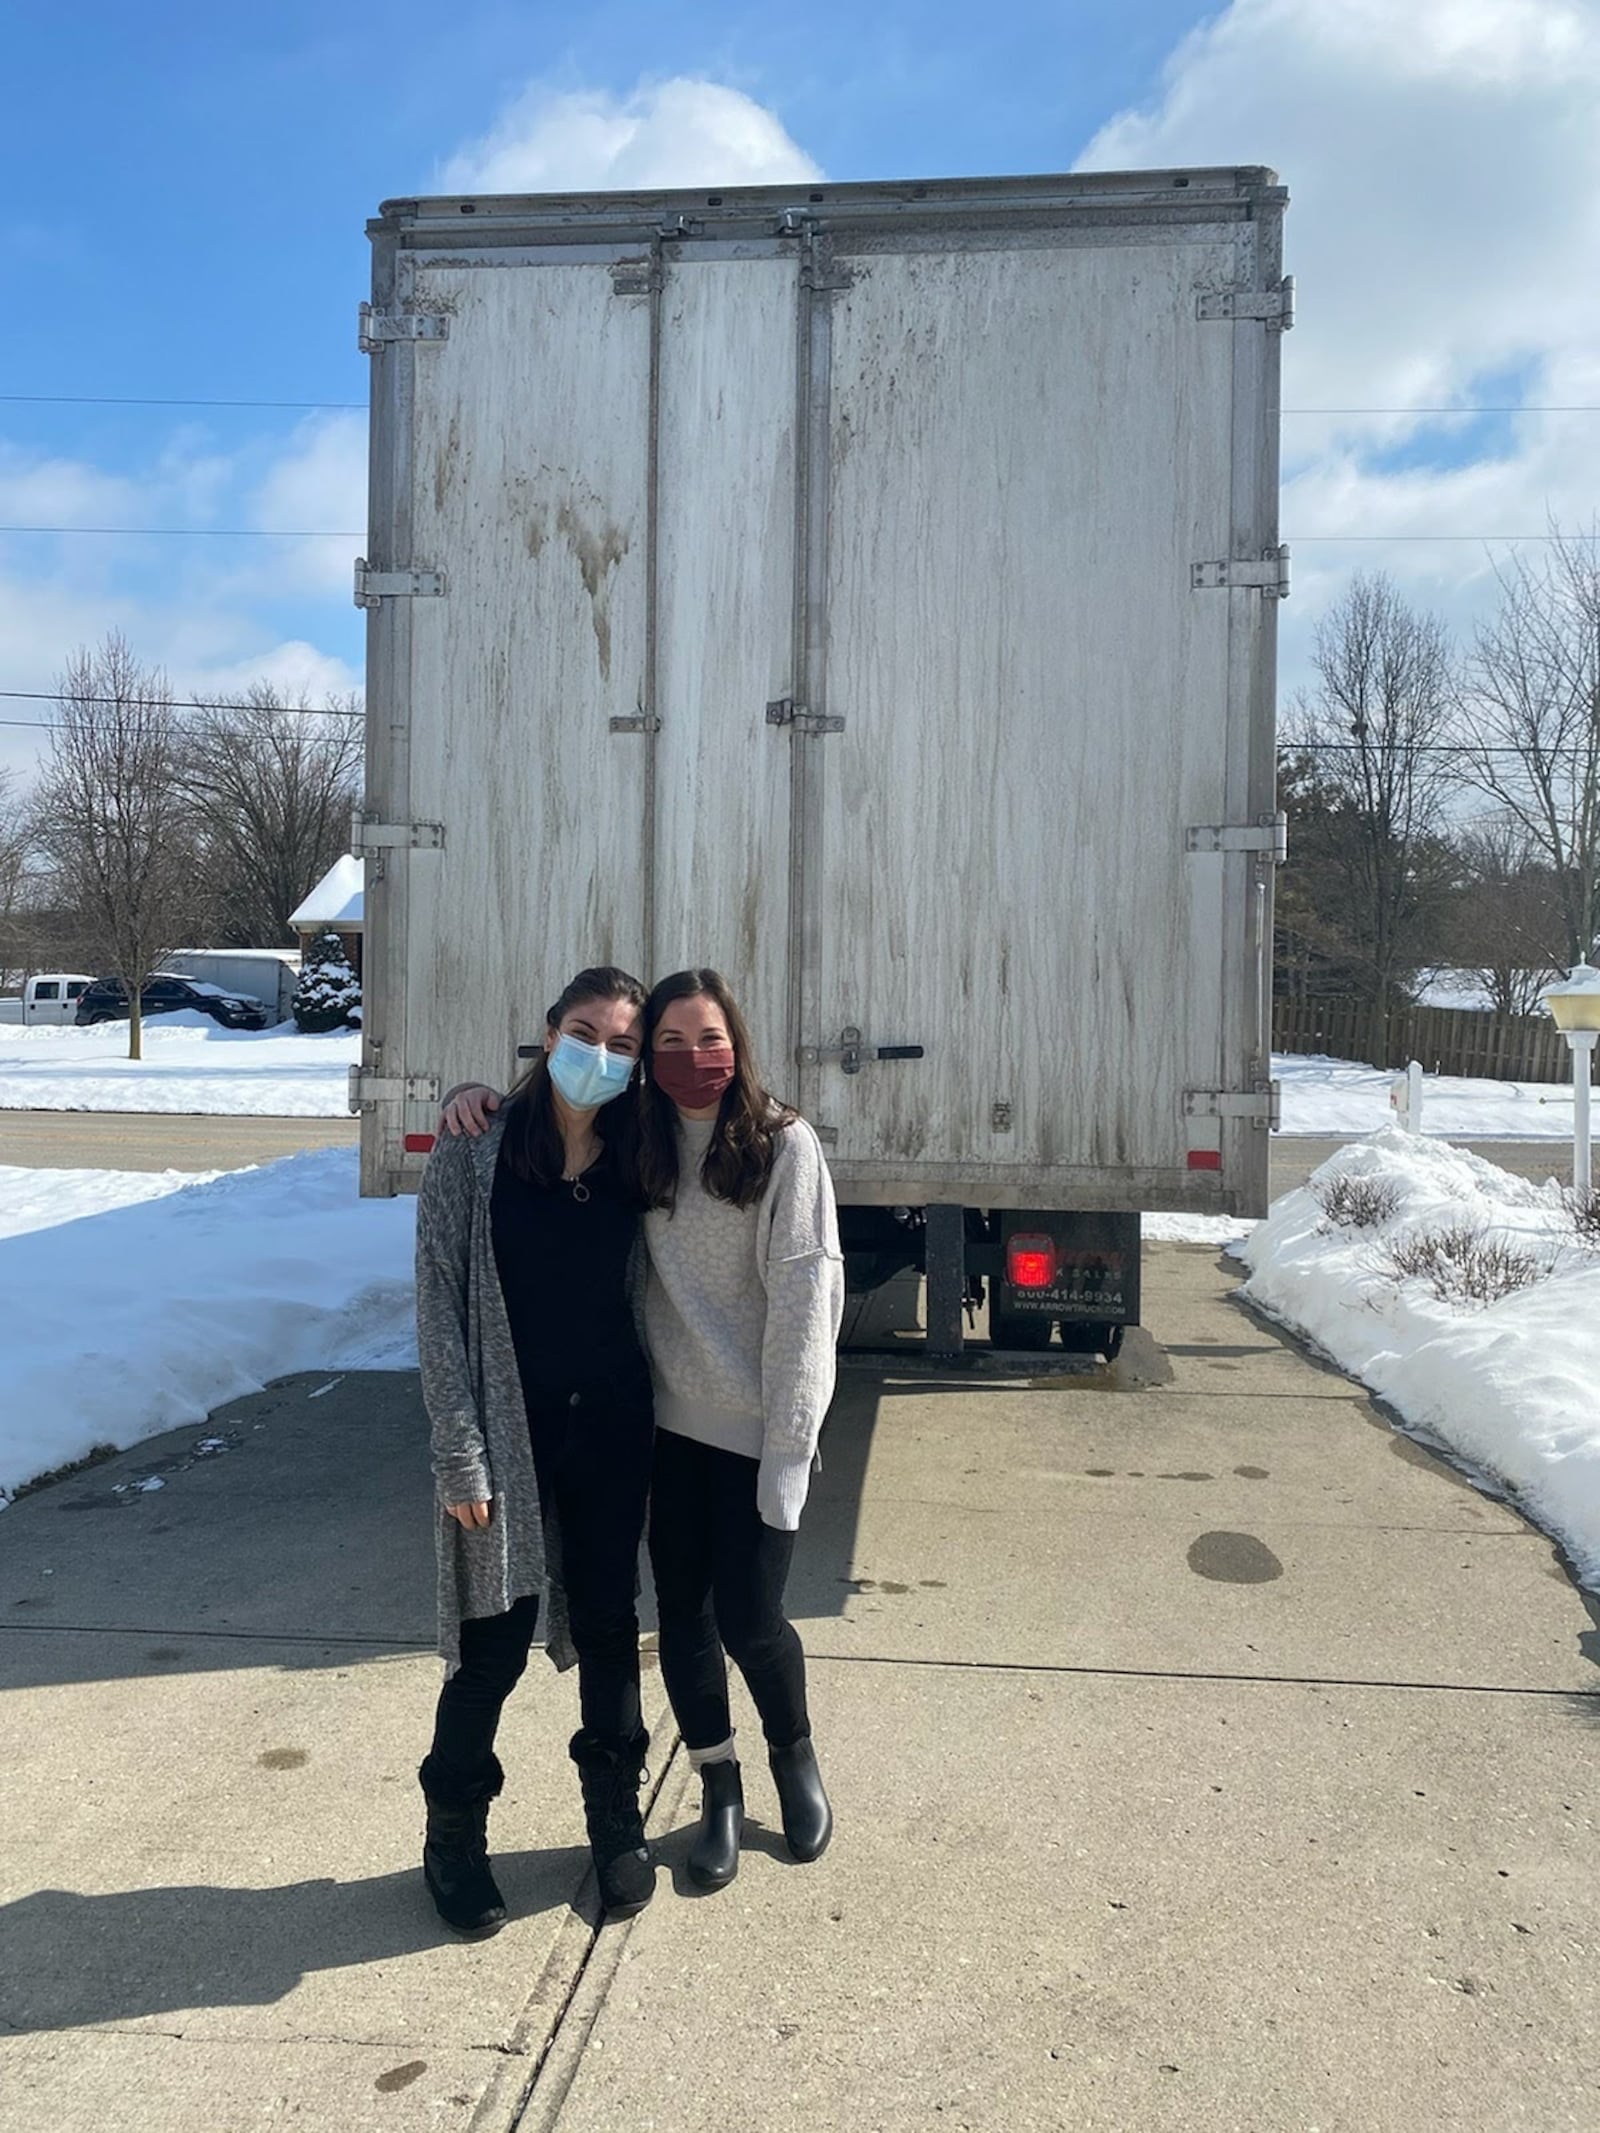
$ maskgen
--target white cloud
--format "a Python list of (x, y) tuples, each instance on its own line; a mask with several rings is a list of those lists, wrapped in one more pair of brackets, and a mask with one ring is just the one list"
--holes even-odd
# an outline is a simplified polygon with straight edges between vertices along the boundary
[[(1504, 400), (1510, 375), (1527, 403), (1600, 406), (1600, 283), (1591, 270), (1600, 229), (1600, 133), (1593, 116), (1600, 85), (1600, 9), (1582, 0), (1237, 0), (1174, 51), (1154, 107), (1113, 118), (1079, 159), (1085, 169), (1264, 163), (1278, 168), (1292, 193), (1285, 242), (1299, 290), (1299, 323), (1285, 345), (1285, 407), (1374, 408)], [(1454, 466), (1449, 424), (1381, 416), (1285, 417), (1285, 532), (1484, 535), (1542, 531), (1551, 512), (1574, 527), (1593, 515), (1600, 416), (1526, 415), (1494, 442), (1493, 456)], [(1300, 547), (1286, 645), (1292, 654), (1309, 621), (1355, 567), (1384, 567), (1460, 626), (1483, 607), (1494, 578), (1478, 542)], [(1422, 465), (1392, 470), (1392, 448), (1409, 440)]]
[(33, 454), (18, 446), (0, 442), (0, 526), (78, 526), (127, 523), (141, 493), (136, 485), (83, 461)]
[(640, 85), (624, 98), (600, 91), (558, 93), (536, 81), (518, 95), (481, 139), (465, 145), (441, 167), (438, 184), (443, 193), (502, 193), (780, 183), (817, 178), (820, 173), (771, 112), (737, 89), (702, 79), (680, 78)]
[(269, 581), (278, 595), (300, 592), (324, 596), (351, 592), (353, 559), (364, 549), (367, 518), (367, 421), (364, 414), (342, 413), (313, 416), (298, 426), (288, 447), (257, 486), (251, 505), (251, 522), (263, 528), (302, 531), (329, 528), (333, 537), (258, 544), (263, 552), (244, 567), (250, 582)]
[[(120, 540), (96, 535), (52, 540), (0, 539), (0, 688), (50, 694), (70, 654), (120, 629), (142, 661), (164, 669), (176, 695), (201, 697), (243, 690), (258, 679), (316, 698), (359, 690), (360, 676), (345, 659), (313, 642), (319, 613), (350, 603), (351, 563), (361, 541)], [(264, 455), (259, 440), (233, 456), (217, 454), (197, 432), (177, 431), (137, 473), (112, 472), (87, 462), (45, 458), (0, 441), (0, 524), (160, 526), (360, 527), (365, 521), (365, 418), (342, 415), (305, 423)], [(0, 723), (0, 766), (30, 777), (44, 750), (43, 735), (25, 725)], [(0, 699), (0, 720), (49, 721), (51, 703)], [(283, 609), (293, 612), (293, 635), (285, 634)]]

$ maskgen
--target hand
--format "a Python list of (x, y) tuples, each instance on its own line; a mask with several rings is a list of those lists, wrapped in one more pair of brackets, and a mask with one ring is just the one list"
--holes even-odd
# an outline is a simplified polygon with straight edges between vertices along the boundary
[(485, 1084), (468, 1084), (455, 1092), (442, 1112), (442, 1125), (453, 1135), (479, 1136), (484, 1132), (502, 1100), (499, 1094)]
[(447, 1506), (447, 1513), (467, 1531), (488, 1527), (491, 1517), (491, 1502), (483, 1501)]

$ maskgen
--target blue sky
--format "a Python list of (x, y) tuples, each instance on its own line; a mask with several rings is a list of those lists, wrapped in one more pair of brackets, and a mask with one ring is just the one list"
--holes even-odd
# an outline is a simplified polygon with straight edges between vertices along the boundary
[[(11, 293), (0, 394), (362, 403), (367, 385), (354, 319), (368, 276), (364, 221), (383, 197), (438, 188), (450, 169), (529, 168), (575, 185), (607, 182), (584, 126), (631, 129), (648, 168), (677, 171), (704, 99), (762, 133), (754, 153), (806, 158), (837, 180), (1218, 160), (1277, 163), (1288, 180), (1302, 320), (1288, 347), (1288, 405), (1359, 407), (1600, 402), (1593, 258), (1600, 0), (1348, 0), (1336, 11), (1315, 0), (1095, 0), (978, 11), (945, 5), (757, 9), (744, 5), (550, 7), (467, 0), (447, 10), (408, 0), (357, 13), (288, 0), (255, 8), (90, 3), (70, 11), (26, 5), (9, 16), (0, 252)], [(241, 686), (257, 671), (318, 694), (359, 684), (362, 632), (347, 591), (351, 544), (218, 539), (230, 527), (360, 527), (361, 417), (332, 411), (66, 405), (0, 397), (0, 525), (185, 527), (190, 539), (0, 533), (0, 689), (47, 689), (73, 646), (116, 623), (186, 691)], [(1488, 550), (1419, 536), (1520, 532), (1591, 515), (1599, 420), (1539, 416), (1291, 418), (1286, 423), (1285, 530), (1305, 536), (1287, 656), (1354, 566), (1381, 563), (1466, 627), (1492, 581)], [(37, 737), (0, 726), (0, 764), (28, 769)], [(1345, 549), (1310, 537), (1328, 531), (1383, 536)], [(0, 716), (47, 717), (49, 706), (0, 701)]]

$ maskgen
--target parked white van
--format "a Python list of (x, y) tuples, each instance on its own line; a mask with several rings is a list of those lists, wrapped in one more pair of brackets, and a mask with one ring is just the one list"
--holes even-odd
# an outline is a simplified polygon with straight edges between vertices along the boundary
[(75, 1018), (77, 1003), (82, 993), (94, 981), (87, 973), (43, 972), (27, 979), (21, 994), (0, 999), (0, 1023), (22, 1024), (72, 1024)]

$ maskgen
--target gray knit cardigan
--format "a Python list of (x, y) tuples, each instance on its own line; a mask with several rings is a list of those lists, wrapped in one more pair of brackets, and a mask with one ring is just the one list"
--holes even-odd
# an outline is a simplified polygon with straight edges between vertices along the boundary
[[(504, 1613), (519, 1598), (540, 1593), (547, 1654), (559, 1669), (575, 1663), (560, 1576), (559, 1533), (541, 1505), (520, 1375), (492, 1246), (491, 1196), (504, 1128), (504, 1112), (478, 1137), (441, 1135), (425, 1169), (417, 1208), (416, 1273), (418, 1338), (423, 1395), (430, 1422), (435, 1491), (439, 1648), (449, 1674), (458, 1668), (461, 1620)], [(446, 1513), (446, 1504), (491, 1501), (490, 1525), (469, 1531)]]

